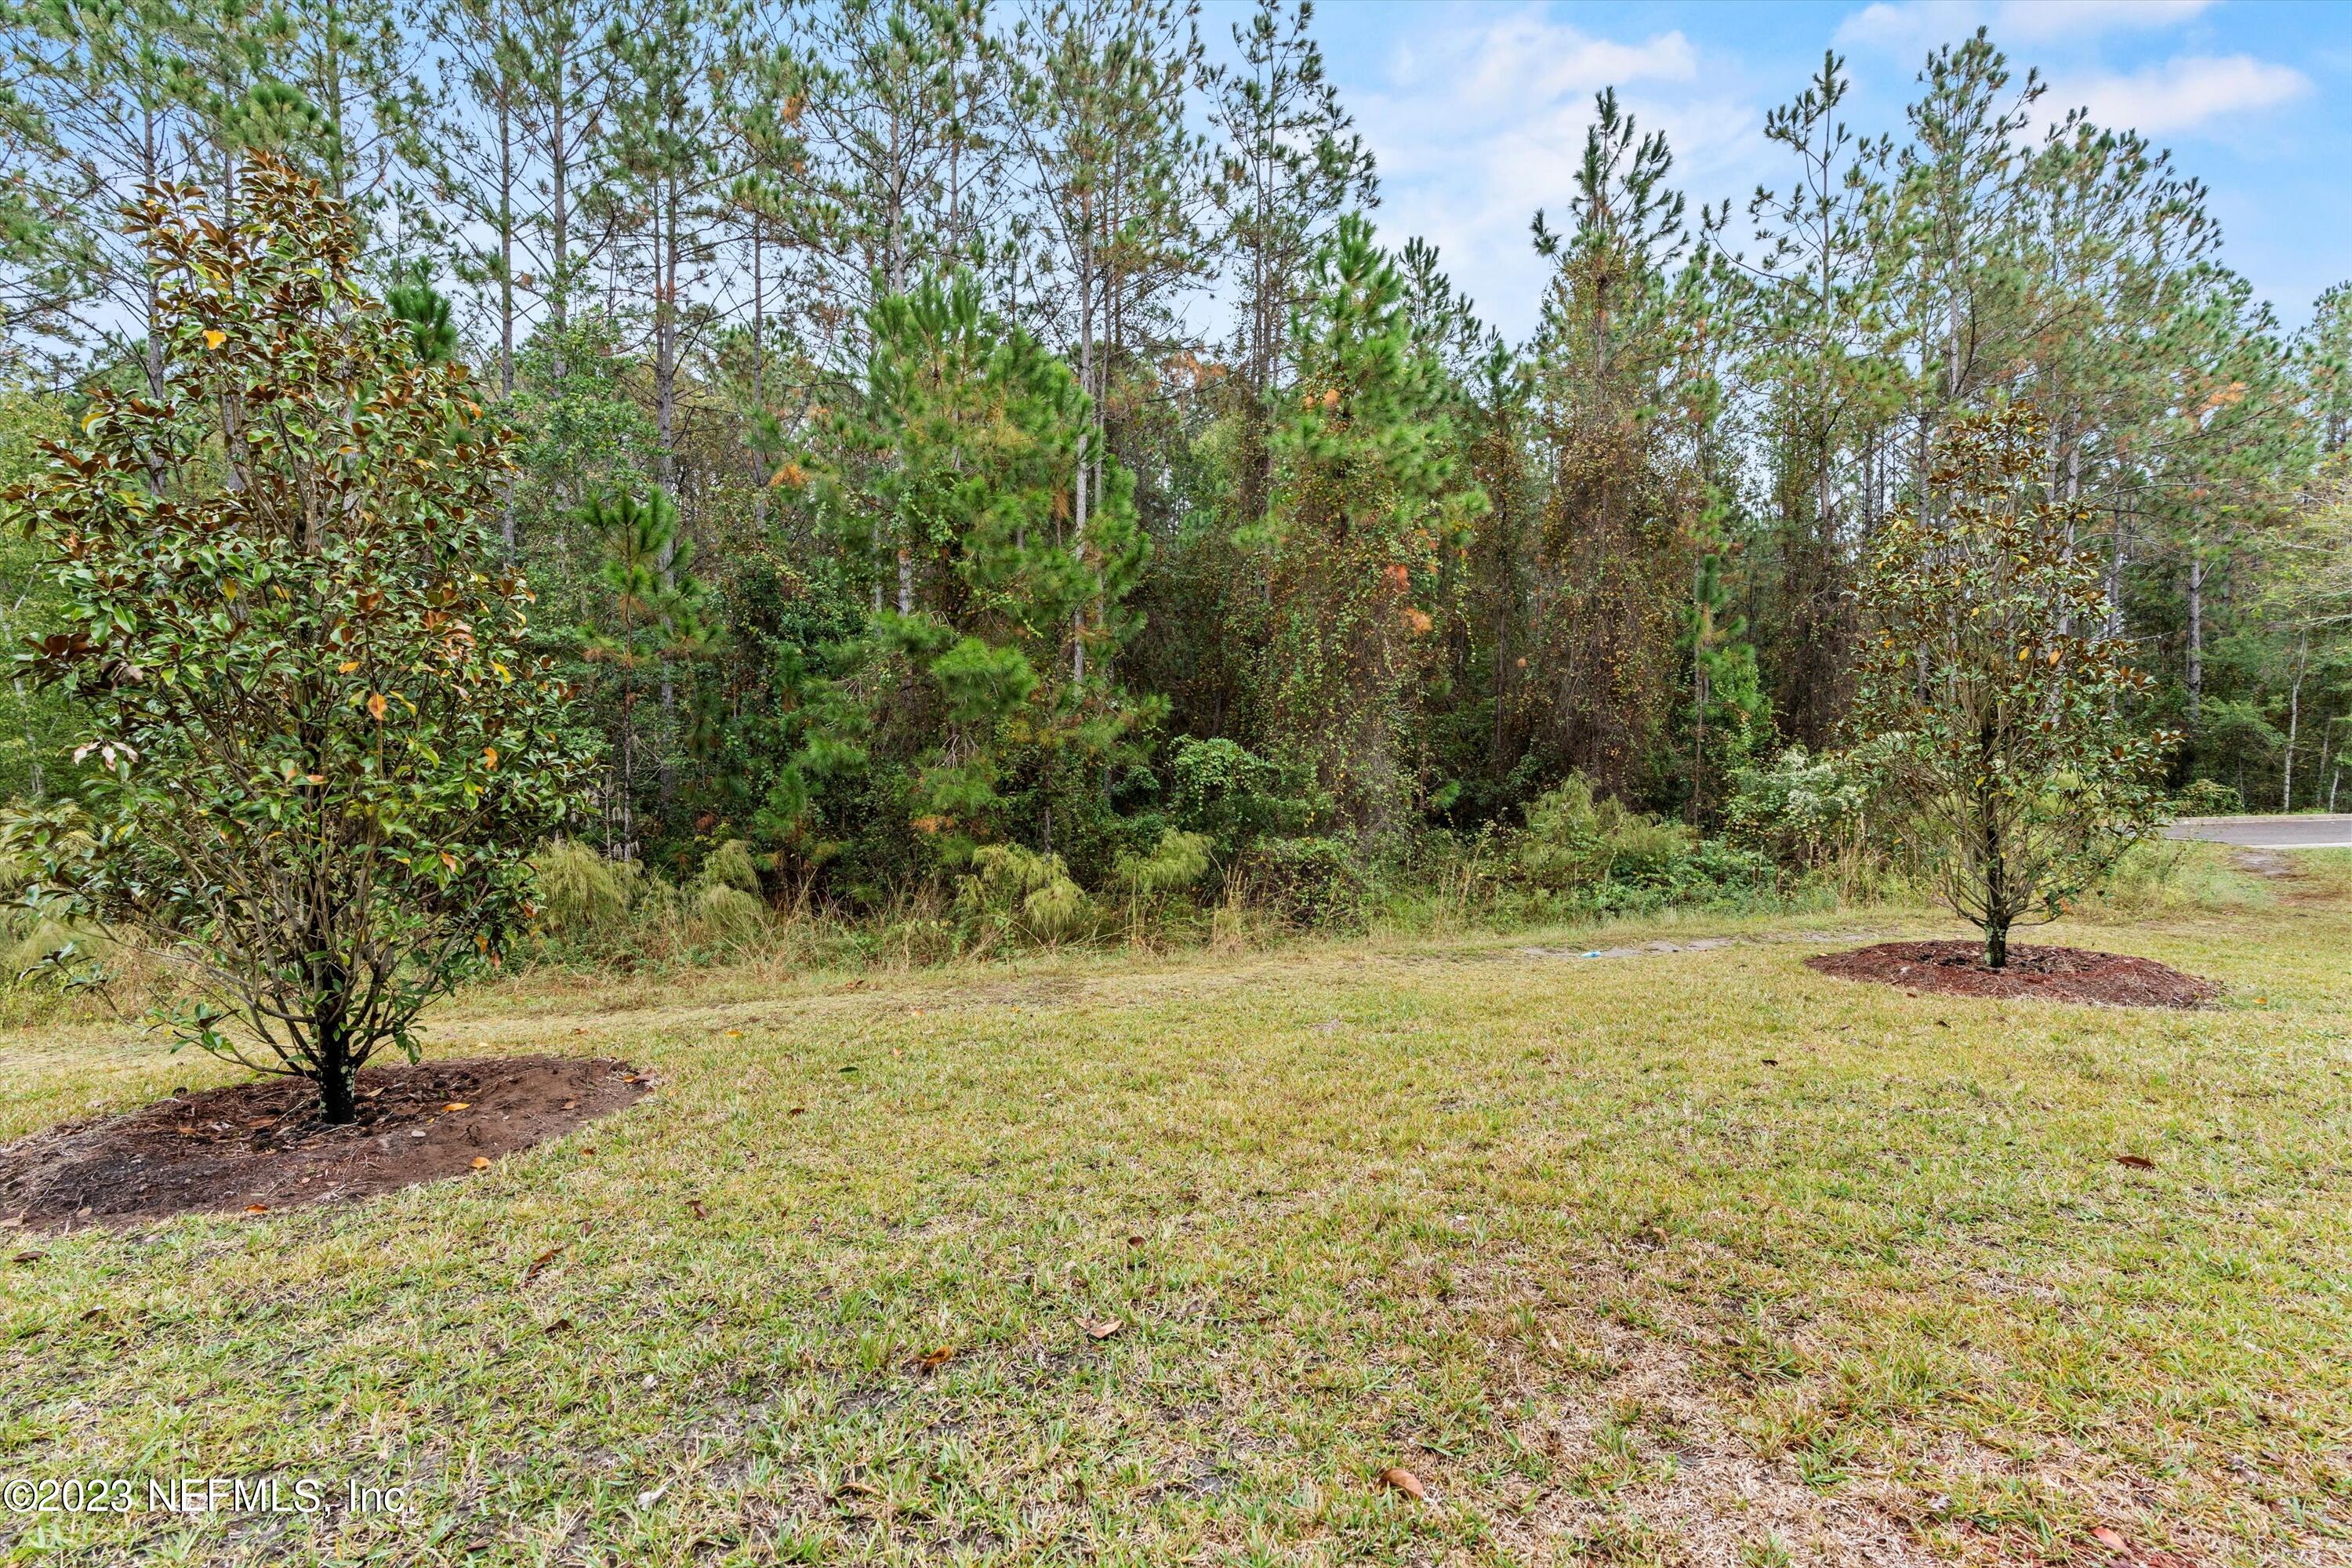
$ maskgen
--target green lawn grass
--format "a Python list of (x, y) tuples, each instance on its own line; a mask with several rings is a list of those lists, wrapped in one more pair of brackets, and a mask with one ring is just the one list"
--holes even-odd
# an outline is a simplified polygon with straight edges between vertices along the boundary
[[(2277, 895), (2059, 930), (2058, 939), (2145, 953), (2223, 981), (2223, 1001), (2195, 1015), (1911, 996), (1804, 970), (1831, 932), (1948, 929), (1885, 911), (1681, 924), (1746, 940), (1709, 950), (1601, 960), (1560, 956), (1663, 932), (1376, 940), (1159, 959), (1079, 955), (894, 976), (524, 978), (453, 1003), (430, 1035), (439, 1054), (555, 1049), (622, 1055), (658, 1075), (651, 1100), (472, 1177), (338, 1208), (0, 1241), (35, 1260), (0, 1263), (0, 1475), (317, 1477), (414, 1488), (403, 1514), (0, 1515), (0, 1560), (441, 1563), (1840, 1563), (2089, 1561), (2094, 1527), (2202, 1563), (2352, 1561), (2352, 864), (2310, 856)], [(0, 1137), (226, 1076), (122, 1031), (78, 1026), (0, 1036)], [(1425, 1484), (1421, 1502), (1379, 1482), (1396, 1465)]]

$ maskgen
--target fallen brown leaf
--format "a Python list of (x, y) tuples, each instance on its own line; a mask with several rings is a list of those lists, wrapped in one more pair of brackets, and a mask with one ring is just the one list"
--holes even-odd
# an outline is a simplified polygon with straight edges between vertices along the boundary
[(2114, 1552), (2126, 1552), (2129, 1548), (2126, 1541), (2120, 1533), (2108, 1527), (2101, 1526), (2094, 1529), (2091, 1533), (2095, 1542)]
[(954, 1345), (942, 1345), (920, 1357), (919, 1365), (926, 1373), (935, 1370), (951, 1359), (956, 1353)]
[(452, 1101), (445, 1104), (442, 1111), (453, 1113), (469, 1109), (469, 1102), (460, 1101)]
[(521, 1277), (523, 1282), (528, 1283), (538, 1276), (563, 1250), (563, 1247), (559, 1245), (541, 1253), (527, 1267)]
[(268, 1212), (268, 1208), (267, 1205), (256, 1203), (247, 1205), (246, 1212), (252, 1214), (263, 1214)]
[(1090, 1338), (1098, 1341), (1106, 1340), (1118, 1333), (1123, 1327), (1122, 1321), (1116, 1319), (1107, 1319), (1087, 1325), (1086, 1331)]
[(28, 1265), (41, 1260), (47, 1254), (37, 1250), (27, 1250), (15, 1254), (11, 1262), (21, 1265)]
[(476, 1156), (472, 1162), (472, 1168), (478, 1171), (488, 1169), (491, 1163), (487, 1156)]
[(1425, 1492), (1422, 1482), (1411, 1470), (1399, 1467), (1391, 1467), (1381, 1471), (1380, 1479), (1383, 1485), (1404, 1494), (1417, 1501), (1425, 1500)]
[(2116, 1157), (2115, 1163), (2133, 1169), (2150, 1170), (2156, 1168), (2155, 1162), (2149, 1157), (2135, 1154), (2126, 1154)]
[(698, 1199), (689, 1198), (688, 1202), (688, 1206), (698, 1220), (707, 1219), (707, 1214), (703, 1205)]

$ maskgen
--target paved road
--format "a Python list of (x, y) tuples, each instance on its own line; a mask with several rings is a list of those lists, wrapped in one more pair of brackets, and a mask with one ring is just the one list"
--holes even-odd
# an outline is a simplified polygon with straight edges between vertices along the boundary
[(2299, 815), (2295, 816), (2201, 817), (2179, 819), (2167, 829), (2168, 837), (2201, 839), (2255, 848), (2352, 847), (2352, 815)]

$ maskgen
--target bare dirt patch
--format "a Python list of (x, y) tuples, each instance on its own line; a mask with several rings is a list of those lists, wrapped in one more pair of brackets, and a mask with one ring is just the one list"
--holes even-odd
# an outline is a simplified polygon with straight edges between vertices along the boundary
[(334, 1128), (319, 1120), (314, 1086), (306, 1080), (275, 1078), (170, 1098), (120, 1117), (59, 1126), (0, 1149), (0, 1214), (28, 1229), (60, 1229), (161, 1218), (194, 1210), (261, 1212), (363, 1197), (471, 1171), (633, 1103), (650, 1089), (646, 1078), (617, 1060), (533, 1056), (441, 1061), (368, 1069), (361, 1075), (358, 1121)]
[(1895, 942), (1806, 958), (1807, 966), (1825, 974), (1895, 985), (1909, 991), (1990, 998), (2038, 998), (2136, 1006), (2194, 1007), (2218, 994), (2218, 984), (2148, 959), (2062, 946), (2011, 946), (2004, 969), (1987, 968), (1981, 943), (1969, 940)]
[(1927, 1568), (1940, 1560), (1923, 1540), (1913, 1499), (1891, 1479), (1859, 1476), (1832, 1490), (1808, 1485), (1792, 1456), (1766, 1458), (1708, 1384), (1700, 1364), (1709, 1333), (1694, 1323), (1665, 1321), (1637, 1330), (1583, 1306), (1622, 1294), (1632, 1279), (1596, 1262), (1547, 1293), (1512, 1268), (1459, 1282), (1484, 1321), (1496, 1385), (1494, 1409), (1510, 1412), (1515, 1439), (1554, 1462), (1553, 1483), (1477, 1503), (1514, 1560), (1725, 1565), (1777, 1562), (1815, 1568)]

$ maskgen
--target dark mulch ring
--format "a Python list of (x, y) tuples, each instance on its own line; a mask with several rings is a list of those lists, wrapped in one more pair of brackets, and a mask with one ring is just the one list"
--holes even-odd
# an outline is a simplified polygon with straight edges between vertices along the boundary
[(2062, 946), (2011, 946), (2004, 969), (1987, 968), (1982, 942), (1974, 940), (1896, 942), (1806, 958), (1806, 965), (1826, 974), (1897, 985), (1910, 991), (1992, 998), (2034, 997), (2138, 1006), (2194, 1007), (2218, 994), (2218, 984), (2148, 959)]
[(275, 1078), (173, 1097), (112, 1119), (61, 1125), (0, 1149), (0, 1215), (30, 1229), (60, 1229), (152, 1219), (194, 1211), (263, 1212), (367, 1196), (471, 1171), (633, 1103), (650, 1089), (646, 1078), (615, 1059), (529, 1057), (440, 1061), (363, 1070), (357, 1121), (331, 1127), (319, 1119), (316, 1088), (306, 1079)]

